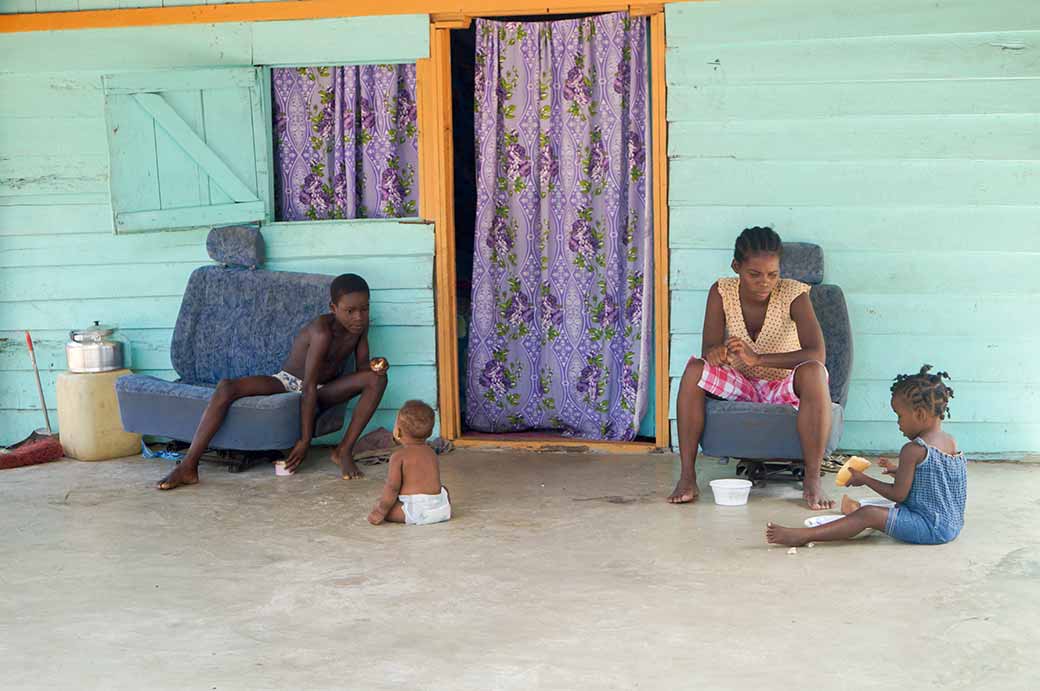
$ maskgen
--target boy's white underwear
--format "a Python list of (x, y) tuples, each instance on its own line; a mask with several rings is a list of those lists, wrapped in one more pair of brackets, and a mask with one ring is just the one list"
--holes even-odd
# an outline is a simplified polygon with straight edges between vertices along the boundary
[(451, 518), (451, 507), (446, 488), (442, 487), (441, 492), (437, 495), (427, 494), (399, 495), (398, 499), (402, 505), (406, 524), (413, 525), (426, 525), (446, 521)]

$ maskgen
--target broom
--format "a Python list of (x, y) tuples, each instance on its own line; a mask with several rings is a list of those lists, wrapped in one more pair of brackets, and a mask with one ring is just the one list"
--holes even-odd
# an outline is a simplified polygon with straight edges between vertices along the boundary
[(25, 331), (26, 340), (32, 364), (42, 409), (44, 414), (46, 434), (37, 429), (24, 440), (6, 449), (0, 449), (0, 469), (6, 469), (44, 463), (60, 459), (64, 454), (59, 438), (53, 434), (51, 427), (33, 344), (29, 331)]

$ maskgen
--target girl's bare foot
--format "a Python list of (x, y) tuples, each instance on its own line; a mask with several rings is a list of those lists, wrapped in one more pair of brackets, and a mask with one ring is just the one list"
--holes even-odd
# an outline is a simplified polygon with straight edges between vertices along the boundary
[(695, 481), (680, 479), (673, 492), (667, 499), (668, 503), (677, 504), (688, 503), (694, 501), (699, 495), (699, 490)]
[(815, 510), (823, 510), (830, 509), (834, 507), (835, 502), (825, 494), (822, 490), (819, 477), (814, 481), (810, 481), (808, 477), (804, 482), (803, 493), (803, 497), (810, 509)]
[(860, 508), (861, 504), (847, 495), (843, 495), (840, 505), (841, 514), (848, 515)]
[(198, 471), (197, 466), (190, 466), (184, 463), (180, 463), (174, 470), (157, 483), (157, 489), (162, 490), (171, 490), (182, 485), (192, 485), (198, 483)]
[(766, 531), (766, 536), (768, 544), (777, 544), (796, 547), (806, 545), (809, 541), (807, 534), (809, 529), (799, 528), (789, 528), (768, 523)]
[(353, 460), (351, 453), (344, 453), (337, 449), (332, 452), (331, 459), (340, 467), (342, 478), (351, 480), (364, 478), (364, 474)]

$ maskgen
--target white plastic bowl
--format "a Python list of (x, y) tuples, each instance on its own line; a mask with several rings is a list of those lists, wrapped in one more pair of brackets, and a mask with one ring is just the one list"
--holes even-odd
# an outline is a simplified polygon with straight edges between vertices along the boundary
[(713, 492), (714, 500), (717, 505), (732, 506), (746, 505), (752, 485), (750, 480), (736, 479), (717, 479), (711, 481), (709, 484)]

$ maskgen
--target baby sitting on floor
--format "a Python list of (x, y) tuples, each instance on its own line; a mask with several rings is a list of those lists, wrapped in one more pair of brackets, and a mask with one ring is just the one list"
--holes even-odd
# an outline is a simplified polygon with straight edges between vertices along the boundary
[(451, 506), (448, 491), (441, 483), (437, 453), (425, 443), (434, 428), (435, 414), (432, 408), (422, 401), (410, 400), (403, 405), (398, 414), (394, 429), (394, 438), (404, 446), (391, 456), (383, 493), (368, 517), (370, 523), (377, 525), (385, 521), (415, 525), (424, 525), (446, 521), (451, 518)]

